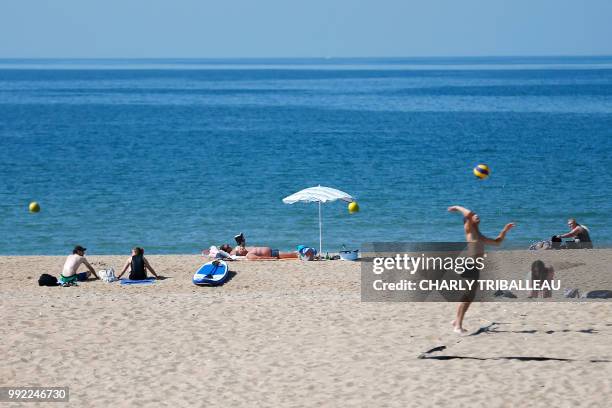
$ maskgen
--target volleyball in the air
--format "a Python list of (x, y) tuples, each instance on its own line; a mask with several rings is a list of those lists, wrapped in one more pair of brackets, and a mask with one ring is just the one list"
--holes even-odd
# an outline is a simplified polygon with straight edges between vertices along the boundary
[(490, 176), (491, 171), (487, 165), (483, 164), (479, 164), (473, 169), (473, 173), (477, 178), (481, 179), (485, 179)]
[(351, 214), (355, 213), (359, 211), (359, 206), (356, 201), (355, 203), (354, 201), (348, 204), (348, 210), (350, 214)]
[(40, 210), (40, 205), (36, 202), (31, 202), (29, 205), (29, 211), (32, 213), (38, 213)]

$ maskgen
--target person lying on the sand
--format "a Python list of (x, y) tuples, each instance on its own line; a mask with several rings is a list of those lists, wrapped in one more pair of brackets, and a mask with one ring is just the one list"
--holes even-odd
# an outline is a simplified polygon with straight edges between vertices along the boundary
[[(537, 281), (541, 284), (546, 281), (550, 284), (554, 276), (554, 267), (546, 267), (544, 263), (540, 260), (537, 260), (532, 263), (531, 268), (531, 275), (530, 277), (532, 281)], [(550, 289), (544, 289), (542, 290), (532, 290), (529, 298), (537, 298), (541, 292), (543, 298), (547, 298), (552, 296), (552, 293)]]
[(144, 249), (139, 247), (134, 247), (132, 250), (131, 257), (127, 261), (123, 269), (117, 278), (120, 279), (127, 270), (127, 269), (131, 267), (129, 279), (134, 280), (142, 280), (147, 279), (147, 270), (151, 272), (156, 279), (159, 279), (159, 277), (152, 267), (148, 261), (144, 256)]
[(567, 222), (570, 231), (564, 234), (556, 235), (552, 238), (559, 243), (562, 238), (573, 238), (576, 243), (578, 248), (593, 248), (588, 228), (585, 226), (578, 224), (575, 218), (570, 218)]
[(249, 260), (281, 259), (298, 259), (298, 252), (281, 252), (277, 249), (273, 249), (269, 247), (256, 247), (238, 246), (233, 248), (228, 244), (223, 244), (218, 248), (232, 255), (241, 256), (245, 256)]
[[(472, 246), (470, 256), (475, 258), (484, 256), (485, 246), (490, 245), (499, 246), (503, 242), (508, 231), (514, 227), (515, 223), (510, 223), (506, 224), (498, 236), (494, 239), (484, 236), (479, 230), (480, 217), (477, 214), (466, 208), (459, 206), (452, 206), (447, 208), (449, 212), (460, 212), (463, 216), (464, 230), (466, 241), (475, 245)], [(462, 326), (464, 316), (475, 296), (475, 289), (466, 294), (457, 309), (456, 319), (452, 322), (453, 330), (457, 333), (465, 333), (466, 331)], [(475, 267), (465, 271), (461, 276), (465, 279), (476, 281), (479, 279), (479, 270)], [(471, 287), (476, 288), (476, 283)]]
[(86, 248), (79, 245), (74, 247), (72, 254), (68, 256), (63, 267), (62, 273), (60, 275), (60, 284), (67, 286), (76, 285), (77, 279), (77, 275), (80, 265), (84, 265), (88, 268), (87, 277), (88, 279), (92, 274), (97, 279), (99, 279), (95, 272), (95, 271), (85, 257)]

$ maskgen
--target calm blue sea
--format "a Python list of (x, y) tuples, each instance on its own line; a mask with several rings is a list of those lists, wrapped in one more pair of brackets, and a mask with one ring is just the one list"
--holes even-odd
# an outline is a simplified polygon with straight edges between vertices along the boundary
[[(298, 190), (319, 184), (342, 189), (356, 197), (362, 211), (351, 216), (342, 202), (324, 205), (324, 248), (333, 251), (370, 241), (463, 240), (461, 217), (446, 213), (447, 206), (460, 203), (481, 214), (483, 232), (494, 236), (509, 220), (517, 223), (506, 244), (517, 249), (566, 229), (566, 218), (572, 216), (590, 227), (595, 243), (612, 243), (612, 57), (557, 58), (467, 58), (248, 60), (0, 60), (0, 254), (65, 254), (77, 243), (87, 246), (91, 254), (128, 253), (131, 246), (140, 244), (150, 253), (196, 253), (211, 244), (231, 242), (233, 235), (243, 230), (249, 243), (290, 249), (299, 244), (318, 245), (317, 207), (313, 204), (284, 205), (282, 198)], [(493, 174), (486, 182), (475, 179), (471, 169), (480, 162), (490, 165)], [(29, 201), (41, 203), (41, 213), (28, 214)]]

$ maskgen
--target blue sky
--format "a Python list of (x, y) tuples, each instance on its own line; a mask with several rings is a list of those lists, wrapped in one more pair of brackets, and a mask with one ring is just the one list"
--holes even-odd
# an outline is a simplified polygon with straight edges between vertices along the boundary
[(447, 56), (536, 55), (612, 55), (612, 0), (299, 0), (103, 0), (0, 0), (0, 58), (97, 57), (200, 57), (204, 58), (247, 57)]

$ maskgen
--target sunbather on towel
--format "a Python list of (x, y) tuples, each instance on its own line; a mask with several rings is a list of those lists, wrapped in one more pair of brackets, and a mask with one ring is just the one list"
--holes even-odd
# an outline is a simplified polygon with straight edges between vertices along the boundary
[(64, 285), (71, 285), (76, 284), (78, 270), (81, 264), (85, 265), (88, 269), (87, 275), (88, 279), (92, 274), (97, 280), (98, 278), (94, 270), (85, 257), (86, 248), (79, 245), (74, 247), (72, 254), (68, 256), (63, 267), (62, 273), (60, 275), (60, 283)]
[(273, 249), (269, 247), (256, 247), (238, 246), (233, 248), (228, 244), (224, 244), (219, 247), (221, 250), (236, 256), (245, 256), (249, 260), (281, 259), (298, 259), (298, 252), (281, 252), (277, 249)]
[(129, 275), (129, 279), (134, 280), (142, 280), (147, 279), (147, 270), (151, 272), (155, 278), (159, 279), (159, 277), (151, 266), (148, 261), (144, 256), (144, 249), (139, 247), (134, 247), (132, 250), (132, 256), (127, 261), (123, 269), (117, 278), (120, 279), (122, 275), (126, 272), (129, 267), (132, 267)]

